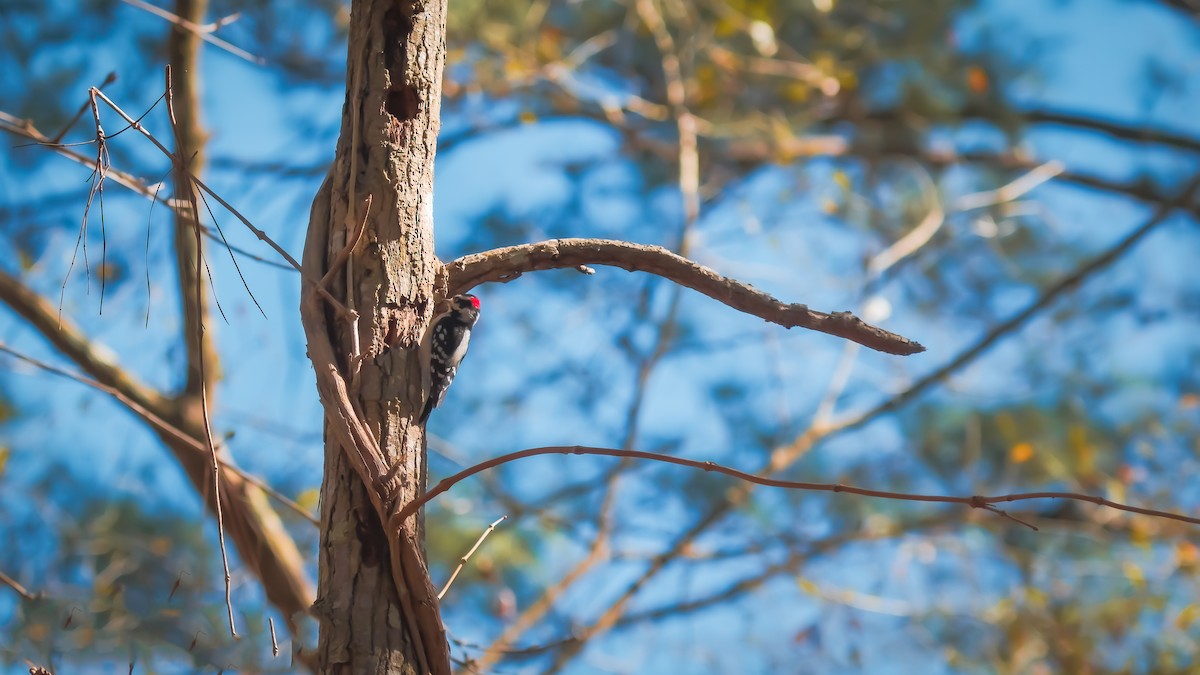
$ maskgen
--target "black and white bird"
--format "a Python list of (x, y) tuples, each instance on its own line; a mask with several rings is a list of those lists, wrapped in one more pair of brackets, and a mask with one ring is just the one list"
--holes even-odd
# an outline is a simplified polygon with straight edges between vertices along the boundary
[(451, 297), (449, 310), (437, 316), (430, 325), (423, 346), (428, 359), (427, 399), (419, 419), (422, 424), (426, 421), (432, 410), (441, 404), (450, 385), (456, 376), (457, 370), (467, 352), (472, 330), (480, 315), (480, 301), (475, 295), (461, 294)]

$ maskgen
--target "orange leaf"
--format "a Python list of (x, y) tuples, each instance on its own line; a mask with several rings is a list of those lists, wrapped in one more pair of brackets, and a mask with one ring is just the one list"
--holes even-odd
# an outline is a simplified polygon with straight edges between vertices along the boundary
[(1031, 459), (1034, 453), (1032, 444), (1026, 442), (1022, 442), (1012, 447), (1010, 451), (1010, 459), (1017, 464), (1023, 463)]
[(967, 83), (969, 88), (973, 93), (980, 94), (985, 93), (989, 87), (989, 79), (985, 70), (978, 66), (970, 66), (967, 71)]
[(1194, 565), (1200, 561), (1200, 547), (1188, 541), (1180, 541), (1176, 548), (1176, 556), (1177, 562), (1181, 567)]

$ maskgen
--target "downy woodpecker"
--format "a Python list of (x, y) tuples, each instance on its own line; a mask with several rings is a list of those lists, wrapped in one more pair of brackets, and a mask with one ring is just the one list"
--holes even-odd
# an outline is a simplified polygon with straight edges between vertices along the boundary
[(432, 410), (440, 405), (467, 351), (472, 330), (480, 315), (480, 301), (475, 295), (462, 294), (450, 298), (450, 309), (433, 320), (426, 336), (425, 346), (428, 357), (428, 397), (419, 419), (422, 424), (426, 421)]

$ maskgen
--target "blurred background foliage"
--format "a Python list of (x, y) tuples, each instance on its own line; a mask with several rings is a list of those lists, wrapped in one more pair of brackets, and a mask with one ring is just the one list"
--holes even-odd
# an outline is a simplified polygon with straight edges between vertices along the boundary
[[(1200, 415), (1200, 236), (1195, 198), (1180, 205), (1143, 241), (928, 386), (906, 392), (1149, 219), (1189, 181), (1200, 146), (1197, 15), (1188, 3), (1150, 0), (975, 2), (956, 0), (588, 0), (451, 0), (435, 217), (441, 258), (550, 237), (593, 236), (661, 244), (787, 300), (859, 314), (927, 345), (928, 353), (904, 359), (860, 351), (825, 335), (778, 329), (654, 278), (612, 270), (540, 273), (481, 290), (486, 309), (462, 376), (430, 424), (433, 480), (503, 452), (544, 445), (585, 444), (672, 453), (787, 478), (956, 495), (1068, 489), (1172, 511), (1196, 513)], [(723, 476), (605, 458), (565, 456), (518, 461), (459, 485), (428, 509), (428, 552), (435, 583), (441, 583), (489, 522), (507, 513), (442, 603), (456, 658), (496, 672), (1193, 672), (1197, 665), (1197, 532), (1190, 526), (1073, 503), (1025, 502), (1006, 509), (1039, 531), (981, 511), (835, 495), (742, 488)], [(0, 365), (0, 569), (38, 596), (28, 600), (0, 586), (0, 660), (15, 673), (29, 661), (72, 673), (89, 669), (290, 671), (289, 635), (273, 658), (265, 618), (284, 624), (234, 559), (235, 603), (247, 637), (235, 644), (225, 632), (215, 530), (190, 485), (138, 421), (97, 393), (3, 357)], [(295, 255), (301, 250), (309, 203), (328, 165), (340, 123), (348, 5), (330, 0), (213, 2), (215, 35), (262, 60), (261, 65), (208, 45), (201, 70), (211, 186)], [(89, 260), (71, 262), (88, 193), (88, 170), (10, 135), (0, 155), (0, 237), (11, 252), (0, 265), (52, 300), (144, 381), (169, 392), (183, 382), (168, 212), (110, 184), (84, 238)], [(297, 319), (297, 275), (242, 256), (241, 266), (267, 318), (260, 317), (224, 253), (208, 251), (224, 319), (210, 317), (223, 356), (215, 419), (240, 464), (314, 511), (321, 464), (321, 417)], [(7, 1), (0, 5), (0, 110), (53, 135), (110, 71), (109, 97), (137, 116), (160, 97), (168, 22), (120, 0)], [(111, 142), (112, 164), (153, 184), (166, 178), (168, 162), (127, 133)], [(52, 363), (64, 361), (14, 313), (1, 312), (0, 341)], [(228, 214), (216, 214), (233, 244), (271, 258)], [(281, 511), (303, 552), (313, 553), (318, 532), (306, 521)], [(161, 139), (169, 136), (161, 103), (144, 121)], [(88, 115), (64, 139), (89, 140)], [(698, 165), (686, 169), (692, 128)], [(699, 177), (691, 203), (686, 176)]]

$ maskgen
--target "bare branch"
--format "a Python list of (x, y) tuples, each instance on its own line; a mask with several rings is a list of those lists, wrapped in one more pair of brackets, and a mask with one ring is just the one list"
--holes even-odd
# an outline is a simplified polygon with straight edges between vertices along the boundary
[(160, 8), (140, 0), (121, 0), (125, 3), (171, 22), (183, 30), (194, 34), (203, 40), (238, 57), (257, 65), (266, 65), (266, 59), (254, 55), (222, 39), (212, 35), (213, 31), (236, 20), (236, 14), (209, 25), (201, 25)]
[(1168, 218), (1176, 208), (1191, 203), (1200, 187), (1200, 174), (1197, 174), (1174, 198), (1162, 204), (1150, 218), (1115, 244), (1044, 290), (1031, 304), (996, 326), (971, 346), (943, 365), (913, 383), (909, 388), (866, 412), (850, 417), (823, 430), (823, 434), (856, 428), (886, 412), (896, 409), (922, 393), (933, 385), (940, 382), (987, 350), (1001, 338), (1019, 328), (1065, 293), (1076, 288), (1093, 275), (1109, 266)]
[(686, 255), (688, 246), (687, 229), (698, 220), (700, 211), (700, 188), (697, 120), (687, 107), (687, 94), (679, 57), (674, 40), (656, 5), (656, 0), (637, 0), (635, 4), (637, 13), (652, 35), (659, 51), (666, 84), (666, 97), (676, 123), (679, 149), (678, 157), (679, 187), (683, 202), (685, 231), (680, 248), (681, 254)]
[[(991, 511), (1012, 518), (994, 508), (994, 504), (1040, 499), (1065, 499), (1088, 502), (1123, 511), (1200, 525), (1200, 518), (1164, 511), (1118, 503), (1101, 497), (1071, 492), (1046, 491), (1008, 494), (995, 496), (957, 496), (910, 493), (878, 490), (841, 484), (792, 481), (759, 476), (708, 461), (702, 461), (642, 451), (582, 446), (556, 446), (530, 449), (506, 454), (474, 465), (443, 480), (419, 498), (405, 505), (397, 514), (397, 519), (404, 519), (415, 514), (419, 508), (433, 498), (445, 492), (464, 479), (497, 466), (524, 458), (550, 454), (607, 456), (647, 460), (673, 464), (727, 475), (755, 485), (798, 490), (852, 494), (869, 497), (905, 501), (958, 504)], [(1015, 521), (1028, 527), (1027, 523)]]
[[(1047, 290), (1031, 305), (990, 331), (946, 364), (875, 407), (831, 425), (811, 428), (790, 443), (774, 449), (762, 472), (769, 475), (784, 470), (819, 442), (866, 424), (884, 414), (900, 407), (976, 359), (1002, 337), (1018, 329), (1060, 295), (1082, 283), (1092, 275), (1117, 259), (1182, 205), (1191, 203), (1200, 184), (1200, 174), (1173, 200), (1163, 202), (1152, 217), (1120, 242)], [(679, 535), (668, 547), (653, 558), (645, 571), (636, 579), (591, 624), (575, 629), (575, 641), (564, 646), (565, 652), (572, 656), (582, 650), (586, 642), (614, 627), (628, 608), (633, 598), (698, 538), (745, 501), (754, 484), (747, 483), (730, 490), (724, 499), (706, 512), (690, 527)]]
[(1193, 19), (1200, 19), (1200, 3), (1195, 0), (1158, 0), (1169, 7), (1186, 14)]
[[(94, 167), (95, 160), (49, 138), (36, 128), (31, 121), (0, 111), (0, 130), (33, 141), (37, 144), (48, 148), (62, 156), (84, 166)], [(160, 186), (149, 184), (134, 175), (108, 166), (106, 170), (106, 178), (153, 202), (161, 203), (170, 208), (174, 205), (171, 200), (160, 197), (158, 193)], [(225, 246), (234, 253), (261, 263), (281, 269), (298, 271), (298, 265), (290, 265), (267, 259), (226, 242), (203, 223), (197, 221), (193, 223), (200, 228), (204, 236)], [(230, 211), (244, 223), (250, 224), (236, 212)], [(254, 229), (255, 234), (261, 239), (266, 235)], [(207, 185), (200, 185), (201, 189), (208, 191)]]
[(895, 355), (909, 355), (924, 351), (924, 347), (912, 340), (868, 324), (849, 312), (826, 313), (810, 310), (805, 304), (786, 304), (748, 285), (720, 275), (712, 270), (658, 246), (599, 239), (560, 239), (496, 249), (462, 257), (446, 265), (449, 294), (463, 293), (482, 283), (511, 281), (526, 272), (554, 269), (572, 269), (582, 265), (600, 265), (655, 274), (708, 296), (735, 309), (787, 328), (801, 327), (848, 339), (875, 350)]
[[(1012, 110), (998, 111), (994, 108), (983, 106), (967, 106), (948, 115), (954, 120), (983, 120), (1001, 126), (1007, 123), (1054, 125), (1097, 132), (1122, 140), (1158, 144), (1193, 152), (1200, 152), (1200, 139), (1195, 137), (1162, 129), (1158, 129), (1134, 122), (1130, 123), (1068, 111), (1048, 109)], [(883, 122), (899, 122), (907, 113), (885, 109), (871, 114), (868, 119)]]

